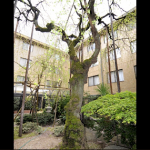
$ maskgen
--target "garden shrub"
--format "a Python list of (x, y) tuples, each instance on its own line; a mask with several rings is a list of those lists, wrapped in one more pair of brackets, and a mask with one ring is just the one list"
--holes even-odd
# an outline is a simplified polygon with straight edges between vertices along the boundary
[(82, 120), (82, 124), (83, 123), (85, 127), (89, 128), (93, 128), (95, 123), (96, 122), (92, 119), (91, 118), (91, 117), (84, 116)]
[[(61, 121), (64, 125), (65, 123), (66, 118), (65, 113), (66, 113), (64, 108), (69, 101), (70, 100), (70, 96), (68, 95), (64, 96), (66, 97), (61, 97), (61, 98), (57, 103), (57, 110), (56, 117), (57, 119), (61, 119)], [(52, 112), (54, 115), (54, 111), (56, 104), (55, 100), (54, 102), (51, 102)]]
[[(45, 125), (49, 124), (53, 122), (54, 115), (50, 113), (41, 113), (37, 114), (37, 116), (39, 125)], [(32, 115), (30, 114), (25, 114), (23, 117), (23, 123), (30, 122), (32, 122)], [(21, 123), (20, 122), (20, 117), (19, 115), (16, 119), (17, 124)], [(36, 119), (34, 115), (33, 122), (36, 122)]]
[(37, 123), (31, 122), (27, 122), (23, 124), (22, 132), (24, 133), (28, 133), (33, 131), (34, 129), (39, 135), (42, 131), (42, 130), (41, 126), (38, 126)]
[(103, 83), (102, 83), (98, 85), (97, 86), (96, 92), (97, 90), (101, 96), (105, 96), (104, 95), (110, 94), (110, 89), (108, 85)]
[(54, 135), (57, 136), (62, 136), (64, 133), (64, 127), (66, 126), (62, 125), (60, 126), (58, 126), (54, 127)]
[(109, 94), (98, 98), (97, 100), (90, 102), (82, 107), (81, 112), (84, 112), (84, 116), (85, 114), (87, 117), (95, 115), (93, 114), (99, 115), (99, 120), (97, 121), (98, 125), (99, 126), (95, 127), (94, 128), (97, 132), (97, 134), (101, 135), (101, 131), (104, 131), (105, 135), (104, 133), (105, 140), (109, 141), (112, 137), (116, 135), (121, 134), (121, 143), (124, 144), (128, 145), (131, 149), (136, 143), (136, 93), (128, 91), (123, 92), (117, 93), (113, 95)]
[(23, 124), (22, 131), (23, 133), (27, 133), (31, 132), (37, 128), (37, 124), (33, 122), (27, 122)]
[(20, 98), (18, 97), (14, 97), (14, 111), (17, 110), (19, 110), (20, 100)]

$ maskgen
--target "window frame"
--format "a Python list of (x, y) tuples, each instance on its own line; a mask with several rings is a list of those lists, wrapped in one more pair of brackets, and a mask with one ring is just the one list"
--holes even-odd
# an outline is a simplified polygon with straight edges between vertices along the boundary
[[(30, 44), (26, 42), (23, 41), (22, 49), (25, 50), (29, 51), (29, 48)], [(27, 44), (28, 48), (26, 49), (24, 49), (24, 44)], [(34, 45), (32, 43), (31, 48), (31, 52), (33, 52), (33, 47)]]
[[(27, 61), (28, 59), (20, 57), (20, 62), (22, 58), (23, 59), (26, 60), (26, 65), (24, 66), (21, 65), (21, 63), (19, 64), (23, 67), (26, 67), (27, 63)], [(29, 69), (31, 67), (30, 64), (30, 62), (33, 60), (29, 60)]]
[[(116, 48), (115, 51), (116, 51), (116, 55), (117, 59), (120, 58), (121, 58), (121, 52), (120, 48)], [(110, 50), (109, 53), (110, 57), (109, 55), (110, 61), (115, 59), (114, 52), (114, 50)], [(106, 51), (106, 59), (108, 63), (108, 53)], [(116, 50), (119, 50), (120, 55), (118, 57), (118, 54)]]
[[(95, 86), (99, 85), (100, 83), (100, 79), (99, 82), (99, 83), (95, 85), (94, 81), (94, 77), (98, 77), (98, 79), (99, 79), (99, 75), (96, 75), (88, 77), (88, 87)], [(92, 78), (93, 82), (92, 80), (93, 84), (91, 85), (89, 85), (89, 78)]]
[[(116, 83), (117, 81), (116, 69), (115, 71), (111, 71), (111, 83)], [(118, 71), (119, 76), (119, 80), (120, 82), (124, 82), (124, 79), (123, 69), (120, 69)], [(122, 70), (123, 78), (123, 80), (120, 80), (120, 76), (119, 71), (121, 71)], [(107, 72), (107, 83), (110, 83), (109, 74), (109, 72)], [(115, 81), (112, 82), (112, 73), (114, 73), (114, 75)]]

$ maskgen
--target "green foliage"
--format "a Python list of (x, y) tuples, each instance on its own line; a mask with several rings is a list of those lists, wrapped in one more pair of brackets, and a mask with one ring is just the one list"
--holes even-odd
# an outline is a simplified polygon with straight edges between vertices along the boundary
[(39, 135), (42, 131), (42, 127), (41, 126), (37, 126), (35, 130)]
[(32, 108), (32, 104), (31, 97), (29, 100), (28, 98), (25, 104), (25, 108), (23, 109), (27, 110), (30, 110)]
[(108, 85), (103, 83), (98, 85), (97, 86), (96, 92), (97, 90), (101, 96), (103, 96), (109, 94), (110, 94), (110, 89)]
[(97, 130), (97, 137), (99, 137), (103, 134), (101, 132), (103, 131), (105, 133), (104, 136), (103, 136), (106, 141), (109, 142), (111, 138), (112, 139), (114, 135), (115, 137), (115, 133), (114, 130), (115, 132), (115, 127), (117, 122), (113, 120), (111, 121), (106, 118), (102, 117), (100, 118), (96, 121), (98, 125), (93, 128), (96, 132)]
[(83, 123), (85, 127), (89, 128), (93, 128), (95, 123), (96, 122), (89, 117), (85, 116), (84, 117), (82, 121), (82, 123)]
[(112, 119), (117, 120), (117, 121), (122, 120), (122, 123), (128, 123), (128, 124), (132, 122), (132, 123), (136, 124), (136, 93), (128, 91), (123, 92), (117, 93), (113, 95), (109, 94), (102, 97), (99, 97), (97, 100), (90, 102), (82, 107), (81, 112), (84, 112), (84, 115), (89, 116), (96, 114), (98, 114), (102, 116), (110, 116), (111, 121)]
[(109, 118), (102, 117), (100, 118), (96, 121), (98, 125), (93, 128), (96, 132), (97, 130), (97, 135), (99, 138), (102, 134), (101, 131), (105, 132), (104, 133), (103, 138), (104, 136), (104, 139), (108, 142), (115, 136), (119, 134), (121, 135), (121, 143), (124, 144), (125, 144), (131, 148), (131, 146), (132, 148), (134, 144), (135, 146), (136, 140), (135, 142), (136, 136), (136, 126), (132, 124), (127, 124), (129, 125), (125, 124), (125, 125), (120, 122), (113, 120), (109, 120)]
[(14, 97), (14, 111), (19, 109), (20, 99), (19, 97)]
[(84, 100), (88, 100), (88, 102), (90, 102), (97, 99), (100, 95), (95, 95), (97, 96), (90, 95), (90, 93), (88, 92), (84, 92), (83, 100), (84, 98)]
[[(44, 125), (51, 124), (53, 121), (54, 115), (50, 113), (41, 113), (37, 114), (37, 116), (39, 125)], [(30, 114), (25, 114), (23, 118), (23, 123), (30, 122), (32, 122), (32, 115)], [(20, 122), (20, 117), (19, 115), (16, 119), (17, 124), (21, 123)], [(34, 115), (33, 122), (36, 122), (36, 119)]]
[[(68, 95), (64, 96), (66, 97), (61, 97), (61, 98), (57, 103), (57, 109), (56, 118), (62, 119), (61, 120), (61, 121), (64, 125), (65, 123), (66, 118), (65, 113), (66, 113), (64, 108), (69, 101), (70, 100), (70, 96)], [(56, 101), (55, 101), (51, 103), (52, 109), (52, 113), (54, 113), (54, 110), (56, 105)]]
[(128, 91), (124, 91), (126, 92), (122, 92), (114, 94), (115, 95), (108, 94), (104, 96), (100, 97), (96, 100), (90, 102), (82, 107), (81, 112), (85, 112), (84, 113), (87, 117), (91, 116), (95, 114), (99, 116), (99, 120), (97, 122), (98, 126), (94, 126), (94, 130), (98, 131), (97, 132), (98, 137), (101, 136), (101, 131), (104, 131), (104, 136), (105, 140), (109, 141), (114, 136), (121, 134), (121, 143), (127, 145), (132, 148), (134, 144), (135, 146), (136, 140), (136, 93)]
[(54, 127), (54, 135), (57, 136), (62, 136), (64, 132), (64, 125), (60, 126), (58, 126)]
[(37, 125), (36, 123), (32, 122), (27, 122), (23, 124), (22, 132), (24, 133), (28, 133), (31, 132), (36, 129)]

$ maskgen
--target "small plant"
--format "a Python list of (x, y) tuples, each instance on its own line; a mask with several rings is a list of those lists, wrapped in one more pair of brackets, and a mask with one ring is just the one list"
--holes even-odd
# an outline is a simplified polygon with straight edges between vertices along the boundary
[(63, 134), (64, 128), (63, 124), (62, 126), (56, 126), (54, 129), (54, 135), (57, 136), (62, 136)]
[[(49, 124), (53, 122), (54, 115), (50, 113), (37, 113), (38, 121), (39, 125), (44, 125)], [(32, 122), (32, 115), (30, 114), (25, 114), (23, 117), (23, 123), (30, 122)], [(16, 123), (19, 124), (20, 124), (20, 117), (19, 115), (16, 119)], [(33, 122), (36, 122), (36, 119), (34, 115)]]
[(28, 133), (31, 132), (37, 128), (37, 124), (32, 122), (27, 122), (23, 124), (22, 132), (24, 133)]
[(97, 90), (101, 96), (105, 96), (104, 95), (110, 94), (110, 89), (108, 85), (103, 83), (102, 83), (98, 85), (97, 86), (96, 92)]
[(35, 130), (39, 135), (42, 131), (42, 127), (41, 126), (37, 126)]

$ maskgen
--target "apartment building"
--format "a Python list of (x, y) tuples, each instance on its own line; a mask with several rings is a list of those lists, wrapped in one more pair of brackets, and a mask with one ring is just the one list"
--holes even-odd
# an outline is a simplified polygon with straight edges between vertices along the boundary
[[(64, 88), (64, 92), (69, 93), (68, 85), (69, 79), (69, 71), (70, 67), (69, 58), (68, 54), (53, 47), (41, 42), (34, 39), (32, 39), (32, 42), (31, 51), (29, 63), (28, 78), (28, 84), (31, 80), (31, 84), (32, 88), (33, 89), (40, 79), (40, 75), (42, 72), (42, 61), (47, 60), (48, 66), (43, 72), (40, 85), (39, 95), (39, 99), (42, 98), (45, 92), (48, 94), (53, 93), (51, 92), (56, 93), (55, 88), (59, 86), (60, 80), (62, 81), (61, 85), (62, 89), (62, 92)], [(30, 37), (23, 35), (19, 33), (16, 33), (16, 36), (14, 46), (14, 97), (18, 97), (22, 96), (23, 90), (23, 85), (22, 83), (25, 79), (25, 69), (27, 62), (29, 47)], [(29, 95), (30, 91), (30, 87), (27, 86), (26, 95)]]
[[(136, 92), (136, 40), (136, 22), (135, 18), (133, 19), (129, 19), (131, 20), (127, 23), (123, 25), (119, 26), (114, 30), (115, 44), (115, 48), (117, 60), (119, 79), (120, 83), (121, 91), (126, 91), (126, 90), (134, 92)], [(107, 45), (106, 30), (107, 29), (103, 28), (99, 31), (101, 43), (101, 49), (99, 54), (97, 58), (97, 62), (94, 64), (92, 64), (89, 70), (87, 84), (84, 85), (84, 92), (89, 92), (91, 96), (92, 95), (95, 95), (100, 94), (95, 90), (97, 87), (97, 85), (103, 82), (106, 84), (110, 85), (109, 78), (108, 52)], [(115, 60), (114, 53), (112, 46), (112, 41), (108, 34), (108, 43), (109, 51), (110, 65), (111, 75), (112, 89), (113, 93), (114, 93), (118, 92), (117, 83), (115, 64)], [(84, 60), (90, 57), (93, 53), (95, 49), (95, 43), (92, 43), (88, 44), (87, 39), (83, 42), (83, 60)], [(134, 13), (136, 10), (135, 6), (134, 8), (129, 11), (130, 13)], [(114, 27), (117, 21), (114, 21), (113, 23)], [(77, 56), (79, 56), (79, 52), (77, 52)], [(121, 16), (124, 16), (128, 14), (125, 14)]]

